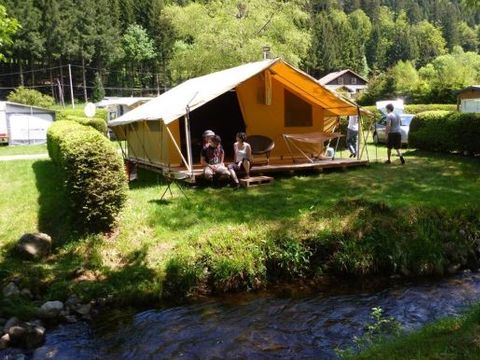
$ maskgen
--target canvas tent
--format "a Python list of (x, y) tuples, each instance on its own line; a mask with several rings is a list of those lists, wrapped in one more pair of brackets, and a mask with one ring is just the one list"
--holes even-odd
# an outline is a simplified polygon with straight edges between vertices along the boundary
[(231, 156), (232, 145), (237, 131), (246, 131), (248, 135), (265, 135), (274, 140), (276, 144), (270, 159), (289, 157), (289, 150), (283, 139), (284, 134), (297, 134), (333, 132), (338, 116), (358, 115), (361, 109), (354, 103), (341, 97), (320, 85), (314, 78), (279, 59), (272, 59), (247, 64), (188, 80), (109, 123), (118, 139), (127, 140), (129, 158), (138, 162), (165, 169), (182, 166), (192, 173), (194, 164), (198, 164), (201, 145), (201, 135), (205, 129), (211, 129), (221, 136), (227, 157)]

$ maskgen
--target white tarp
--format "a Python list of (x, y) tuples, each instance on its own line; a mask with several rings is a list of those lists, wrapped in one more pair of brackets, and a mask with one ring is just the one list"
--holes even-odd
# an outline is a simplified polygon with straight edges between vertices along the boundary
[(8, 115), (9, 141), (9, 145), (30, 144), (35, 144), (46, 143), (47, 131), (50, 126), (53, 122), (53, 117), (49, 114), (35, 114), (31, 115), (25, 114), (17, 114), (13, 113)]
[(109, 126), (112, 127), (126, 124), (141, 120), (162, 120), (167, 124), (185, 115), (187, 104), (191, 111), (234, 88), (241, 83), (266, 69), (280, 59), (274, 59), (272, 60), (265, 60), (258, 62), (245, 64), (240, 66), (191, 79), (175, 87), (161, 95), (138, 107), (116, 119), (109, 122)]

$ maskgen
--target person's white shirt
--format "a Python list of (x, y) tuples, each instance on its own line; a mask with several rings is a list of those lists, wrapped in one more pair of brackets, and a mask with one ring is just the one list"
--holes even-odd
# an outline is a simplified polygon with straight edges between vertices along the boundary
[(358, 116), (356, 115), (350, 115), (348, 118), (348, 129), (352, 130), (353, 131), (358, 131)]

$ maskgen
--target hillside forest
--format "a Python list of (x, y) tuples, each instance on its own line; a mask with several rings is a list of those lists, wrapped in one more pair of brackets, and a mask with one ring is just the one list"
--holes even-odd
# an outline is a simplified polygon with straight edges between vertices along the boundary
[(270, 57), (281, 57), (318, 79), (331, 71), (349, 68), (370, 80), (370, 90), (359, 101), (367, 105), (379, 97), (400, 96), (413, 103), (455, 102), (455, 90), (480, 82), (480, 9), (477, 1), (442, 0), (151, 0), (0, 0), (7, 16), (20, 24), (10, 36), (10, 41), (0, 42), (0, 98), (5, 98), (9, 92), (20, 86), (36, 89), (61, 101), (70, 95), (69, 73), (72, 73), (72, 87), (76, 98), (87, 101), (97, 100), (104, 94), (111, 96), (142, 96), (158, 94), (189, 78), (248, 62), (262, 60), (262, 48), (268, 47)]

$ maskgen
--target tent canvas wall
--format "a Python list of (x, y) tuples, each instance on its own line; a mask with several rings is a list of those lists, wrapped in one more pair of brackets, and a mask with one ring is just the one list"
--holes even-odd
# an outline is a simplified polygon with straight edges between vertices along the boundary
[(118, 138), (127, 140), (128, 144), (129, 157), (137, 161), (164, 168), (174, 167), (183, 165), (190, 169), (200, 160), (192, 148), (200, 149), (199, 139), (204, 129), (212, 129), (222, 137), (225, 150), (231, 148), (236, 132), (244, 130), (250, 135), (265, 135), (277, 142), (270, 159), (282, 158), (290, 156), (289, 150), (283, 139), (283, 134), (325, 132), (331, 132), (336, 124), (338, 116), (357, 115), (360, 110), (358, 106), (323, 87), (313, 78), (279, 59), (273, 59), (243, 65), (189, 80), (109, 123)]
[(11, 145), (30, 144), (41, 144), (46, 143), (46, 134), (48, 129), (55, 119), (55, 112), (50, 110), (37, 107), (9, 102), (0, 102), (0, 121), (5, 122), (7, 128), (8, 138), (8, 143)]

